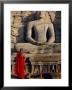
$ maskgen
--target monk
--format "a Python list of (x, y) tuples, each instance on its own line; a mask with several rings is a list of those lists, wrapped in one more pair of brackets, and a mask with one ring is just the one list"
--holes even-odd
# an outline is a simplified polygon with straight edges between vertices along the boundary
[(22, 47), (18, 53), (17, 52), (16, 59), (16, 74), (20, 79), (24, 79), (24, 72), (25, 60), (25, 55), (23, 55), (23, 51)]

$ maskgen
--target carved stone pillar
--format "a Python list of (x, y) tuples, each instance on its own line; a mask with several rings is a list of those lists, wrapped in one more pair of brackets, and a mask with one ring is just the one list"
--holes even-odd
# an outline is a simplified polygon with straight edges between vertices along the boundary
[(34, 73), (34, 69), (35, 63), (33, 61), (32, 66), (32, 73), (31, 71), (32, 75)]
[(39, 62), (40, 70), (40, 78), (42, 78), (42, 72), (43, 66), (42, 68), (43, 64), (42, 62)]
[(42, 62), (39, 63), (40, 67), (40, 73), (42, 73), (42, 64), (43, 66)]
[(58, 72), (58, 64), (56, 64), (56, 72)]
[(50, 72), (50, 64), (48, 64), (48, 72)]
[(16, 75), (15, 70), (15, 64), (12, 64), (12, 69), (11, 73), (12, 75)]

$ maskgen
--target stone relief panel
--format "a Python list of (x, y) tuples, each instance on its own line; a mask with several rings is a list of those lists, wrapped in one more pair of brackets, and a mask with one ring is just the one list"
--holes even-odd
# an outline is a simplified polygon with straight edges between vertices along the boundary
[[(11, 34), (12, 38), (10, 39), (12, 39), (12, 43), (17, 43), (15, 42), (20, 43), (24, 43), (29, 41), (26, 40), (27, 26), (28, 22), (34, 21), (38, 18), (40, 18), (38, 16), (40, 15), (36, 14), (38, 12), (33, 11), (35, 12), (30, 11), (32, 12), (26, 11), (28, 12), (20, 11), (12, 11), (11, 14)], [(59, 11), (55, 13), (52, 11), (50, 11), (48, 16), (48, 14), (47, 14), (44, 19), (45, 21), (50, 22), (50, 19), (54, 24), (55, 37), (55, 41), (57, 41), (56, 36), (58, 39), (58, 35), (60, 35), (60, 33), (61, 29), (60, 31), (61, 27), (61, 23), (60, 25), (61, 21), (61, 12)], [(32, 28), (32, 37), (35, 38), (35, 33)], [(47, 38), (49, 36), (49, 32), (46, 36)], [(60, 38), (59, 36), (59, 40), (60, 42)]]
[[(29, 57), (32, 65), (31, 69), (31, 73), (33, 74), (38, 73), (36, 74), (40, 73), (39, 74), (43, 72), (47, 72), (51, 73), (56, 72), (54, 73), (61, 72), (61, 67), (59, 66), (57, 67), (58, 64), (62, 65), (61, 64), (61, 12), (59, 11), (44, 11), (46, 12), (40, 11), (11, 11), (11, 56), (12, 54), (11, 58), (11, 62), (12, 68), (14, 68), (15, 62), (15, 57), (17, 52), (16, 51), (21, 49), (19, 48), (23, 48), (24, 50), (24, 54), (25, 52), (26, 57)], [(14, 69), (12, 69), (12, 72), (14, 72)], [(61, 78), (61, 76), (59, 77), (58, 75), (58, 78)], [(53, 77), (56, 78), (56, 77), (57, 76)]]
[[(52, 52), (52, 51), (50, 48), (54, 49), (53, 48), (53, 47), (47, 47), (53, 43), (60, 43), (61, 41), (61, 12), (59, 11), (43, 11), (45, 12), (41, 11), (12, 11), (11, 14), (11, 45), (12, 49), (13, 49), (15, 45), (16, 49), (25, 48), (26, 50), (24, 51), (28, 52), (32, 53), (30, 52), (36, 53), (43, 52), (45, 53)], [(60, 45), (55, 45), (54, 48), (57, 48), (55, 49), (53, 50), (54, 53), (56, 50), (57, 49), (57, 52), (60, 52)]]

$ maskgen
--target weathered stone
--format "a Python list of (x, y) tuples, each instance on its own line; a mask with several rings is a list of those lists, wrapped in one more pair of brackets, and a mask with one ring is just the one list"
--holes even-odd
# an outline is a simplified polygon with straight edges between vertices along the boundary
[(16, 37), (11, 35), (11, 41), (12, 43), (16, 43)]
[(11, 24), (15, 23), (14, 22), (14, 17), (11, 16)]
[[(28, 43), (17, 43), (16, 45), (16, 49), (19, 50), (21, 49), (19, 48), (23, 48), (24, 50), (24, 52), (29, 53), (44, 53), (42, 54), (46, 53), (50, 54), (55, 53), (60, 53), (61, 51), (60, 44), (58, 44), (56, 45), (55, 43), (54, 47), (49, 47), (48, 45), (46, 46), (47, 45), (38, 46)], [(57, 47), (56, 48), (56, 46), (57, 46)]]
[(11, 31), (11, 35), (13, 36), (17, 36), (19, 34), (15, 33), (17, 32)]
[(58, 43), (54, 45), (53, 50), (54, 53), (61, 53), (61, 45), (62, 44)]
[(11, 15), (14, 16), (15, 16), (17, 12), (15, 11), (11, 11)]
[(56, 14), (55, 16), (56, 12), (54, 11), (50, 11), (49, 14), (51, 15), (52, 21), (52, 23), (55, 19)]
[(18, 36), (18, 28), (12, 28), (11, 31), (11, 35), (16, 36)]
[(29, 52), (35, 53), (32, 51), (35, 51), (36, 53), (37, 48), (38, 47), (29, 43), (17, 43), (16, 45), (16, 49), (19, 50), (21, 49), (19, 48), (23, 48), (24, 49), (24, 53), (25, 52), (31, 53)]
[[(27, 11), (12, 11), (11, 14), (11, 18), (15, 18), (13, 19), (12, 20), (11, 26), (14, 27), (18, 28), (19, 31), (19, 28), (23, 25), (21, 24), (25, 24), (23, 23), (25, 22), (21, 23), (23, 17), (25, 17), (30, 15), (34, 13), (30, 11), (25, 12)], [(49, 17), (48, 12), (46, 12), (46, 16), (44, 17), (48, 17), (44, 19), (45, 23), (47, 20), (47, 22), (51, 22), (50, 18), (50, 15)], [(54, 19), (55, 15), (55, 12), (53, 11), (49, 11), (49, 12), (52, 18), (53, 17)], [(23, 13), (25, 15), (23, 16), (22, 15)], [(20, 16), (17, 14), (21, 14)], [(48, 21), (49, 19), (50, 21)], [(14, 22), (14, 23), (13, 24), (13, 22)], [(20, 38), (20, 40), (21, 40), (21, 39)], [(23, 42), (23, 39), (22, 40)], [(19, 40), (19, 42), (20, 42), (20, 41)]]
[(23, 16), (27, 16), (31, 15), (31, 12), (22, 12), (21, 16), (22, 15)]
[(22, 23), (15, 23), (14, 22), (13, 27), (17, 28), (15, 27), (20, 28), (22, 25)]
[[(57, 53), (51, 55), (47, 54), (29, 54), (25, 53), (23, 54), (27, 57), (30, 57), (30, 61), (33, 62), (38, 62), (47, 63), (45, 64), (50, 63), (53, 62), (51, 63), (56, 63), (61, 61), (61, 54), (57, 54)], [(13, 53), (11, 58), (12, 62), (15, 58), (16, 56), (16, 53)]]
[(54, 54), (50, 55), (46, 54), (35, 54), (34, 59), (33, 57), (33, 61), (40, 61), (45, 62), (43, 61), (50, 62), (56, 62), (57, 60), (57, 62), (61, 60), (61, 55), (59, 54)]
[(14, 23), (21, 23), (22, 20), (20, 19), (21, 20), (16, 20), (15, 18)]
[(19, 16), (15, 16), (15, 19), (13, 20), (18, 21), (18, 20), (21, 21), (22, 19), (23, 18)]
[(11, 14), (13, 16), (20, 16), (21, 15), (21, 11), (12, 11)]
[[(55, 74), (54, 76), (54, 73), (50, 72), (51, 68), (50, 67), (51, 64), (57, 64), (55, 65), (60, 64), (61, 64), (61, 44), (58, 43), (57, 45), (57, 43), (50, 47), (47, 45), (38, 46), (30, 44), (29, 42), (28, 44), (26, 40), (25, 42), (25, 36), (27, 31), (25, 30), (27, 30), (26, 26), (28, 23), (24, 21), (26, 17), (26, 20), (28, 16), (30, 19), (28, 22), (32, 20), (32, 22), (35, 18), (36, 17), (31, 17), (34, 13), (35, 15), (35, 12), (27, 11), (28, 12), (24, 11), (12, 11), (11, 14), (11, 43), (12, 41), (11, 46), (11, 57), (12, 73), (14, 76), (15, 72), (14, 74), (15, 68), (15, 62), (16, 64), (15, 59), (17, 53), (16, 51), (21, 49), (19, 48), (23, 48), (24, 52), (24, 54), (26, 57), (30, 57), (30, 59), (32, 66), (32, 71), (33, 69), (33, 65), (38, 65), (36, 64), (40, 65), (40, 72), (41, 72), (43, 68), (42, 66), (45, 65), (49, 65), (48, 72), (51, 73), (52, 73), (54, 79), (57, 78), (61, 78), (61, 74), (59, 75)], [(61, 19), (57, 19), (56, 21), (56, 19), (56, 18), (59, 18), (61, 17), (58, 17), (55, 18), (55, 17), (55, 13), (52, 11), (50, 12), (49, 10), (49, 15), (50, 13), (51, 17), (48, 15), (48, 12), (45, 13), (45, 17), (44, 21), (47, 23), (49, 22), (50, 24), (52, 18), (52, 21), (54, 21), (54, 17), (56, 22), (55, 21), (56, 26), (55, 27), (59, 25), (59, 27), (60, 29), (60, 22), (59, 24), (60, 20)], [(42, 26), (41, 29), (39, 26), (39, 30), (41, 30)], [(55, 29), (60, 30), (56, 28), (53, 29), (57, 30)], [(42, 36), (40, 36), (41, 38), (42, 40)], [(43, 33), (42, 31), (41, 35)], [(44, 70), (45, 72), (45, 67)], [(57, 72), (58, 74), (58, 69)], [(60, 14), (58, 15), (60, 16)], [(23, 19), (23, 23), (22, 21)], [(59, 20), (59, 21), (57, 21), (57, 20)]]
[(11, 48), (14, 48), (14, 43), (11, 43)]

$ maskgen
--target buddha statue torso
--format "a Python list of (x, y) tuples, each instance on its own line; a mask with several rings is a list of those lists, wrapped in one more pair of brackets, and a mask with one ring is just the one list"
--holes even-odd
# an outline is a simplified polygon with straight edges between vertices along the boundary
[[(54, 38), (54, 28), (53, 28), (53, 25), (49, 17), (47, 18), (47, 20), (46, 20), (46, 17), (42, 18), (41, 19), (35, 20), (28, 23), (28, 26), (27, 26), (27, 39), (30, 43), (32, 43), (36, 45), (36, 44), (43, 44), (46, 43), (47, 40), (46, 33), (47, 33), (47, 30), (49, 30), (51, 32), (51, 37), (49, 42), (50, 42), (50, 44), (53, 42), (53, 43), (55, 38)], [(35, 32), (35, 39), (31, 37), (32, 36), (32, 29), (34, 29), (34, 32)], [(48, 29), (48, 28), (50, 28)]]
[(47, 41), (46, 34), (48, 26), (48, 24), (36, 24), (34, 25), (35, 35), (35, 40), (41, 43), (43, 43)]

